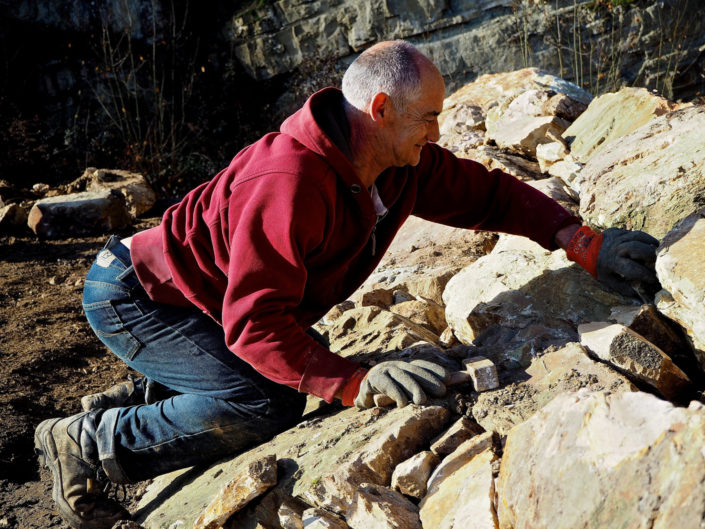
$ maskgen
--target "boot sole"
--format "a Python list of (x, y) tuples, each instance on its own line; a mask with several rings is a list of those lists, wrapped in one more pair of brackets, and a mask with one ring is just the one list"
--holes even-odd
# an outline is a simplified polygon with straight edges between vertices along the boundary
[(101, 519), (87, 520), (76, 515), (65, 500), (62, 493), (61, 478), (61, 467), (58, 461), (58, 452), (52, 434), (53, 427), (62, 419), (56, 418), (42, 421), (35, 430), (34, 442), (37, 455), (40, 464), (51, 471), (53, 482), (52, 497), (61, 516), (75, 529), (110, 529), (118, 520), (129, 520), (131, 515), (126, 511), (115, 519)]

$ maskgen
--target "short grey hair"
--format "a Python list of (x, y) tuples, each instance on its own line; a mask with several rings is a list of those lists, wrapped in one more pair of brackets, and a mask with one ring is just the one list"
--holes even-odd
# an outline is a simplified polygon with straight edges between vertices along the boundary
[(394, 40), (383, 46), (373, 46), (359, 55), (347, 69), (342, 80), (342, 89), (344, 97), (350, 104), (360, 110), (364, 110), (376, 94), (383, 92), (389, 96), (395, 109), (399, 111), (405, 111), (408, 103), (415, 100), (421, 93), (421, 75), (418, 63), (418, 57), (420, 53), (413, 45), (401, 40)]

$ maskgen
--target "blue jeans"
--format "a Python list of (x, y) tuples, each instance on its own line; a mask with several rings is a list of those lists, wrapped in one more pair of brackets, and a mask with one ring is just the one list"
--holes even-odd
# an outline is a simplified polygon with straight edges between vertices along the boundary
[(105, 410), (96, 415), (96, 438), (99, 456), (111, 481), (126, 483), (143, 480), (180, 468), (212, 462), (224, 456), (234, 454), (267, 440), (298, 422), (305, 406), (305, 394), (266, 379), (226, 347), (223, 327), (196, 308), (182, 308), (151, 301), (140, 284), (132, 266), (129, 249), (113, 236), (98, 256), (85, 281), (83, 307), (89, 323), (102, 342), (133, 369), (173, 391), (173, 396), (155, 403)]

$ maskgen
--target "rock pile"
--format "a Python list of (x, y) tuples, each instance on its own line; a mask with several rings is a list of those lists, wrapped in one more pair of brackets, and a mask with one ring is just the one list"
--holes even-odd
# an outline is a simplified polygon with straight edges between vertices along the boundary
[(441, 142), (458, 153), (512, 171), (559, 198), (592, 225), (642, 229), (661, 239), (656, 268), (663, 288), (654, 299), (632, 300), (610, 291), (564, 257), (563, 251), (548, 252), (531, 242), (511, 236), (465, 232), (410, 218), (377, 271), (351, 299), (334, 308), (315, 328), (328, 338), (334, 351), (372, 364), (387, 359), (427, 358), (468, 374), (465, 382), (449, 388), (449, 395), (424, 407), (343, 409), (311, 399), (305, 421), (257, 448), (204, 469), (188, 469), (155, 479), (142, 499), (135, 519), (148, 529), (223, 527), (227, 529), (332, 528), (509, 528), (699, 527), (705, 515), (702, 455), (705, 409), (699, 401), (705, 378), (705, 281), (700, 263), (705, 259), (705, 221), (702, 141), (696, 131), (705, 118), (704, 107), (680, 107), (642, 90), (625, 90), (594, 99), (580, 89), (535, 69), (500, 75), (484, 76), (448, 98)]

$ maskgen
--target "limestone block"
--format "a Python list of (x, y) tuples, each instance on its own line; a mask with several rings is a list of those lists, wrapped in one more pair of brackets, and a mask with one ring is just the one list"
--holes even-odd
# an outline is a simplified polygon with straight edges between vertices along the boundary
[(375, 306), (384, 309), (388, 308), (395, 303), (394, 302), (393, 291), (389, 289), (378, 288), (368, 291), (363, 291), (358, 303), (359, 307)]
[(329, 341), (331, 350), (346, 357), (360, 353), (368, 355), (382, 352), (401, 351), (420, 341), (437, 344), (439, 339), (436, 334), (404, 317), (382, 309), (376, 306), (368, 306), (349, 310), (325, 327), (316, 327), (319, 331), (323, 330), (326, 334)]
[(667, 398), (672, 399), (677, 397), (690, 385), (690, 381), (685, 373), (673, 363), (671, 359), (661, 350), (638, 334), (623, 325), (600, 322), (579, 325), (580, 342), (601, 359), (636, 380), (649, 384)]
[(459, 445), (467, 440), (484, 432), (484, 430), (473, 420), (467, 417), (462, 417), (457, 421), (445, 432), (431, 444), (431, 451), (439, 457), (444, 457), (457, 449)]
[(422, 529), (417, 506), (397, 492), (382, 486), (371, 484), (362, 484), (353, 498), (345, 514), (346, 522), (351, 529), (397, 529), (401, 528), (410, 529)]
[(243, 474), (239, 475), (226, 484), (212, 500), (203, 512), (194, 523), (194, 529), (218, 529), (237, 511), (241, 509), (252, 500), (277, 483), (277, 463), (275, 455), (268, 455), (248, 465), (246, 470)]
[(531, 365), (524, 371), (519, 369), (518, 381), (504, 384), (498, 389), (479, 394), (472, 408), (472, 416), (488, 432), (494, 431), (505, 437), (514, 426), (525, 421), (558, 395), (586, 388), (596, 391), (604, 390), (616, 393), (636, 390), (633, 384), (624, 376), (603, 363), (592, 360), (589, 356), (586, 349), (578, 343), (572, 342), (559, 349), (553, 350), (533, 359)]
[(496, 367), (492, 361), (486, 358), (480, 356), (476, 356), (463, 360), (464, 369), (469, 372), (472, 378), (473, 384), (475, 391), (480, 392), (490, 390), (499, 387), (499, 382)]
[(435, 469), (429, 478), (427, 484), (427, 495), (435, 493), (443, 482), (479, 454), (493, 448), (495, 442), (493, 432), (484, 432), (461, 443), (451, 454), (447, 455)]
[(422, 501), (420, 505), (420, 517), (424, 528), (445, 529), (461, 528), (466, 529), (498, 529), (498, 522), (494, 502), (495, 490), (493, 472), (493, 462), (497, 459), (492, 450), (488, 449), (473, 458), (442, 481), (434, 491), (429, 493)]
[(668, 319), (651, 304), (638, 306), (615, 307), (610, 314), (610, 321), (624, 325), (650, 342), (667, 354), (686, 374), (698, 370), (698, 360), (692, 347), (678, 325)]
[(454, 276), (447, 284), (443, 296), (448, 324), (462, 343), (476, 345), (482, 349), (481, 353), (500, 367), (528, 366), (535, 354), (551, 345), (560, 345), (577, 340), (577, 324), (607, 319), (612, 306), (627, 304), (627, 300), (615, 293), (609, 292), (602, 285), (576, 265), (567, 260), (563, 251), (549, 252), (530, 240), (520, 237), (503, 235), (492, 253), (479, 259)]
[(124, 201), (124, 197), (115, 191), (105, 190), (96, 192), (84, 192), (41, 199), (34, 204), (29, 213), (27, 224), (38, 236), (46, 238), (56, 238), (92, 234), (110, 231), (129, 225), (130, 219)]
[(455, 106), (461, 104), (478, 106), (486, 112), (499, 101), (512, 98), (530, 90), (547, 90), (568, 95), (574, 100), (587, 105), (592, 99), (592, 95), (576, 85), (537, 68), (525, 68), (505, 73), (485, 74), (478, 77), (474, 82), (466, 84), (446, 98), (440, 120), (443, 121)]
[(389, 310), (394, 313), (405, 317), (416, 324), (426, 328), (435, 334), (440, 335), (447, 327), (447, 323), (445, 319), (445, 311), (442, 306), (430, 300), (424, 300), (413, 300), (395, 304), (390, 306)]
[(568, 185), (576, 196), (578, 196), (580, 192), (580, 186), (582, 181), (581, 172), (584, 165), (575, 161), (571, 158), (567, 158), (552, 164), (546, 169), (549, 175), (560, 179)]
[(702, 264), (705, 259), (705, 247), (702, 242), (705, 238), (705, 209), (701, 209), (686, 218), (664, 238), (657, 252), (656, 269), (658, 277), (664, 290), (657, 295), (657, 304), (659, 311), (680, 324), (686, 331), (695, 349), (700, 364), (705, 370), (705, 316), (702, 311), (705, 304), (705, 275)]
[(676, 104), (662, 97), (653, 94), (644, 88), (626, 87), (617, 92), (605, 94), (592, 100), (587, 109), (563, 134), (564, 138), (569, 142), (572, 156), (578, 161), (585, 162), (605, 148), (613, 141), (630, 133), (649, 122), (654, 118), (677, 109)]
[(553, 142), (541, 144), (536, 147), (536, 155), (541, 171), (546, 172), (551, 165), (566, 158), (569, 153), (568, 150), (562, 142), (554, 141)]
[(325, 510), (314, 508), (304, 510), (302, 518), (304, 529), (348, 529), (349, 527), (343, 520)]
[(400, 463), (395, 469), (392, 475), (391, 487), (406, 495), (421, 499), (426, 493), (426, 484), (434, 468), (439, 464), (440, 460), (437, 455), (430, 451), (423, 451)]
[(500, 119), (496, 121), (489, 121), (490, 112), (488, 116), (487, 129), (487, 136), (495, 141), (497, 146), (535, 158), (538, 145), (550, 142), (548, 134), (561, 134), (568, 127), (569, 123), (561, 118), (553, 116), (526, 116), (510, 120)]
[(680, 221), (701, 207), (705, 200), (705, 151), (702, 147), (702, 131), (705, 126), (705, 106), (692, 106), (657, 117), (630, 134), (613, 141), (587, 162), (580, 175), (580, 214), (586, 221), (601, 228), (614, 227), (643, 230), (659, 239), (663, 237)]
[(582, 391), (558, 397), (527, 421), (515, 427), (508, 436), (497, 481), (498, 513), (501, 528), (601, 529), (607, 527), (699, 528), (705, 516), (705, 468), (702, 448), (705, 442), (705, 410), (702, 404), (693, 401), (688, 408), (679, 408), (652, 395), (640, 392), (612, 393)]
[(258, 520), (264, 527), (277, 527), (279, 523), (278, 511), (281, 505), (298, 498), (313, 506), (344, 514), (360, 484), (365, 483), (388, 484), (395, 466), (424, 448), (443, 427), (450, 413), (442, 407), (410, 405), (400, 409), (380, 409), (360, 411), (350, 408), (307, 421), (244, 453), (214, 465), (205, 470), (196, 468), (176, 472), (156, 478), (149, 486), (138, 507), (150, 506), (137, 520), (147, 529), (163, 529), (178, 520), (185, 520), (188, 525), (198, 517), (211, 500), (232, 477), (243, 474), (251, 462), (276, 453), (279, 468), (277, 485), (248, 507), (236, 513), (228, 523), (234, 528), (253, 528)]

